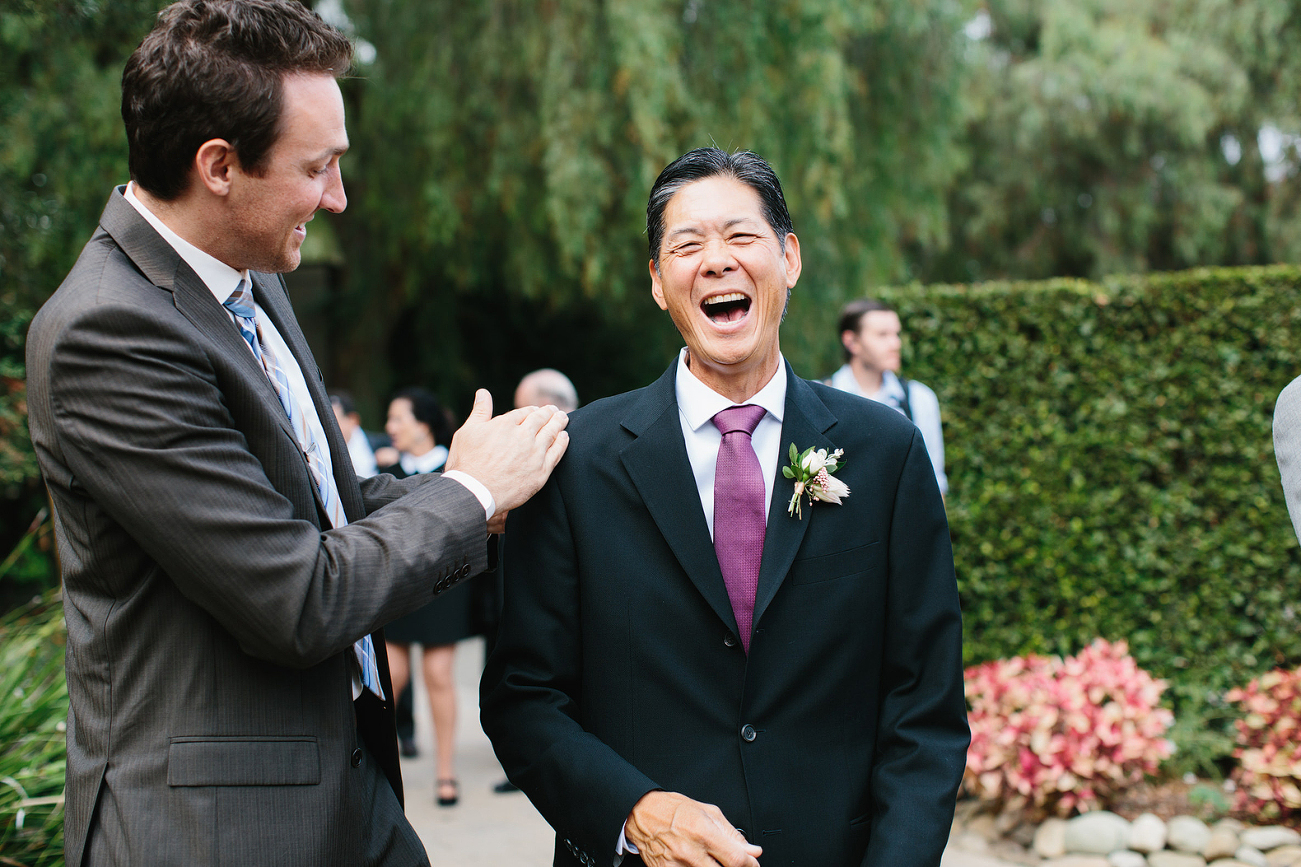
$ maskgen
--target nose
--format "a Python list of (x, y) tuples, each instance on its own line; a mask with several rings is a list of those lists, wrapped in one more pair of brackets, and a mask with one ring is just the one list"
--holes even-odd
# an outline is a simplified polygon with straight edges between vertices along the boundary
[(728, 244), (723, 239), (711, 239), (704, 244), (701, 266), (703, 273), (710, 276), (720, 276), (737, 269), (737, 262)]
[(347, 200), (341, 176), (341, 168), (336, 164), (330, 175), (330, 181), (322, 195), (321, 208), (333, 213), (340, 213), (344, 211), (347, 205)]

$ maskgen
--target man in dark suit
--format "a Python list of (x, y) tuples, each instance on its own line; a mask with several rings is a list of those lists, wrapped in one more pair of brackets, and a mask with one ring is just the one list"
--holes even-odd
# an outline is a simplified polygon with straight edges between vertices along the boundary
[[(969, 743), (962, 684), (960, 615), (945, 514), (924, 444), (914, 425), (889, 408), (796, 377), (779, 352), (779, 325), (801, 269), (800, 250), (775, 173), (755, 155), (708, 148), (690, 152), (663, 170), (647, 206), (652, 295), (683, 335), (687, 347), (657, 383), (589, 405), (571, 416), (572, 447), (542, 492), (511, 518), (504, 558), (508, 573), (501, 635), (480, 687), (483, 724), (508, 774), (557, 830), (556, 865), (758, 865), (907, 867), (939, 864)], [(842, 451), (844, 466), (801, 487), (780, 471), (791, 448)]]
[(352, 49), (344, 37), (294, 0), (187, 0), (167, 8), (126, 66), (122, 96), (133, 183), (113, 191), (96, 231), (69, 276), (33, 321), (27, 340), (31, 432), (54, 507), (64, 585), (69, 699), (65, 850), (68, 865), (336, 865), (429, 863), (404, 814), (382, 625), (488, 566), (488, 532), (540, 487), (567, 443), (564, 415), (549, 409), (516, 411), (494, 419), (486, 391), (452, 444), (448, 474), (397, 481), (387, 474), (358, 483), (322, 382), (278, 274), (296, 268), (307, 223), (318, 209), (340, 212), (346, 204), (338, 164), (348, 144), (337, 77), (347, 70)]

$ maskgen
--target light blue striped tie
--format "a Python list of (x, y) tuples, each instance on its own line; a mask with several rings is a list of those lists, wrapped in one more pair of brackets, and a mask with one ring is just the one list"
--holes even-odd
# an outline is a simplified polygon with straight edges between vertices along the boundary
[[(330, 462), (308, 423), (308, 414), (295, 397), (288, 379), (272, 351), (263, 338), (260, 327), (256, 320), (254, 301), (248, 281), (241, 279), (236, 289), (223, 304), (234, 316), (240, 332), (267, 374), (291, 423), (333, 527), (342, 527), (349, 523), (343, 509)], [(364, 686), (383, 701), (384, 695), (380, 680), (373, 643), (369, 634), (353, 643)]]

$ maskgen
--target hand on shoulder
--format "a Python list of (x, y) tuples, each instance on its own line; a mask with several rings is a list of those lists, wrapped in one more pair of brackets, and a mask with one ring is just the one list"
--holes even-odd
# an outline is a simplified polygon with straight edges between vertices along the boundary
[(525, 407), (492, 417), (492, 397), (484, 388), (476, 392), (474, 407), (465, 423), (453, 436), (445, 469), (465, 472), (483, 484), (493, 496), (498, 514), (519, 507), (541, 489), (567, 448), (570, 436), (564, 431), (569, 416), (554, 407)]

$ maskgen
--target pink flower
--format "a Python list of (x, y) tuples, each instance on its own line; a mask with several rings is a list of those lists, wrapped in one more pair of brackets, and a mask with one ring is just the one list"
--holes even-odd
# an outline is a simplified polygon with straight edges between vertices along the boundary
[(1138, 668), (1123, 641), (1112, 644), (1099, 639), (1075, 656), (1064, 659), (1028, 656), (976, 665), (966, 672), (966, 694), (971, 706), (972, 743), (967, 758), (966, 789), (980, 798), (1064, 814), (1101, 807), (1123, 784), (1154, 772), (1161, 759), (1169, 756), (1174, 746), (1163, 736), (1174, 719), (1168, 710), (1156, 706), (1166, 685)]

